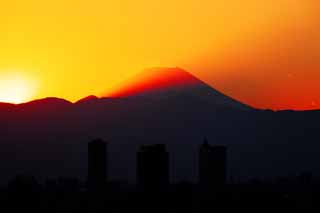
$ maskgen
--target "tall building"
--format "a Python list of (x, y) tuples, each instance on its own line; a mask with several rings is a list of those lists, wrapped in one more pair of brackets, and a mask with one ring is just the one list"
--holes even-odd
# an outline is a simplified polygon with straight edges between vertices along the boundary
[(163, 144), (156, 144), (158, 145), (141, 146), (137, 154), (137, 181), (138, 185), (144, 189), (165, 189), (169, 182), (169, 154), (166, 150), (166, 146)]
[(107, 147), (106, 143), (102, 140), (101, 139), (97, 139), (93, 141), (88, 143), (88, 185), (91, 190), (99, 190), (99, 189), (104, 187), (107, 179)]
[(226, 166), (227, 158), (227, 148), (224, 146), (213, 146), (209, 145), (207, 140), (205, 139), (204, 143), (200, 146), (199, 155), (199, 183), (204, 187), (208, 188), (215, 187), (219, 187), (223, 186), (226, 182), (227, 176), (227, 164)]

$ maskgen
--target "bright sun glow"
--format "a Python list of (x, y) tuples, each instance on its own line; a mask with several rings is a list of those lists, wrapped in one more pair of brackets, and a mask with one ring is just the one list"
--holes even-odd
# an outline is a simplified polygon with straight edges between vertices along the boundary
[(12, 103), (17, 104), (25, 102), (31, 99), (33, 96), (35, 92), (35, 87), (34, 82), (33, 82), (29, 79), (21, 74), (9, 74), (5, 75), (0, 75), (0, 102)]

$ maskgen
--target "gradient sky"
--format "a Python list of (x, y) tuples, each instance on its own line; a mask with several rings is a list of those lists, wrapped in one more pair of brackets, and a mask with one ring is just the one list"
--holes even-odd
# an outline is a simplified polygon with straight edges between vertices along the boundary
[(320, 2), (316, 0), (165, 0), (158, 1), (142, 0), (116, 0), (112, 1), (98, 0), (57, 0), (53, 1), (33, 0), (13, 0), (0, 2), (0, 101), (7, 100), (15, 102), (15, 97), (20, 96), (19, 102), (49, 96), (57, 96), (74, 101), (90, 94), (100, 95), (116, 84), (148, 67), (182, 67), (224, 93), (250, 105), (261, 108), (284, 109), (305, 109), (320, 108), (320, 13)]

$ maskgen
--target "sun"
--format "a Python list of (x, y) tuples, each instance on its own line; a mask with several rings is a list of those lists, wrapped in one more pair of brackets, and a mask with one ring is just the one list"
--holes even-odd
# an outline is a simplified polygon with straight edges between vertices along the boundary
[(31, 99), (33, 96), (35, 92), (35, 86), (33, 81), (25, 76), (21, 74), (16, 74), (11, 73), (4, 75), (0, 75), (0, 102), (10, 103), (17, 104), (25, 102)]

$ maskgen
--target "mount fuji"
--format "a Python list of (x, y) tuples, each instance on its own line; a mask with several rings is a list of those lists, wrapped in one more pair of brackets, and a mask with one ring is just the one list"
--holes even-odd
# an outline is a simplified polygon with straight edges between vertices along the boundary
[(128, 97), (146, 97), (155, 99), (182, 96), (188, 96), (191, 98), (198, 98), (199, 100), (206, 101), (210, 104), (215, 105), (215, 107), (239, 109), (242, 110), (250, 110), (252, 108), (235, 100), (232, 98), (225, 95), (211, 87), (185, 70), (178, 68), (150, 68), (152, 69), (147, 69), (114, 88), (107, 96), (119, 98)]

